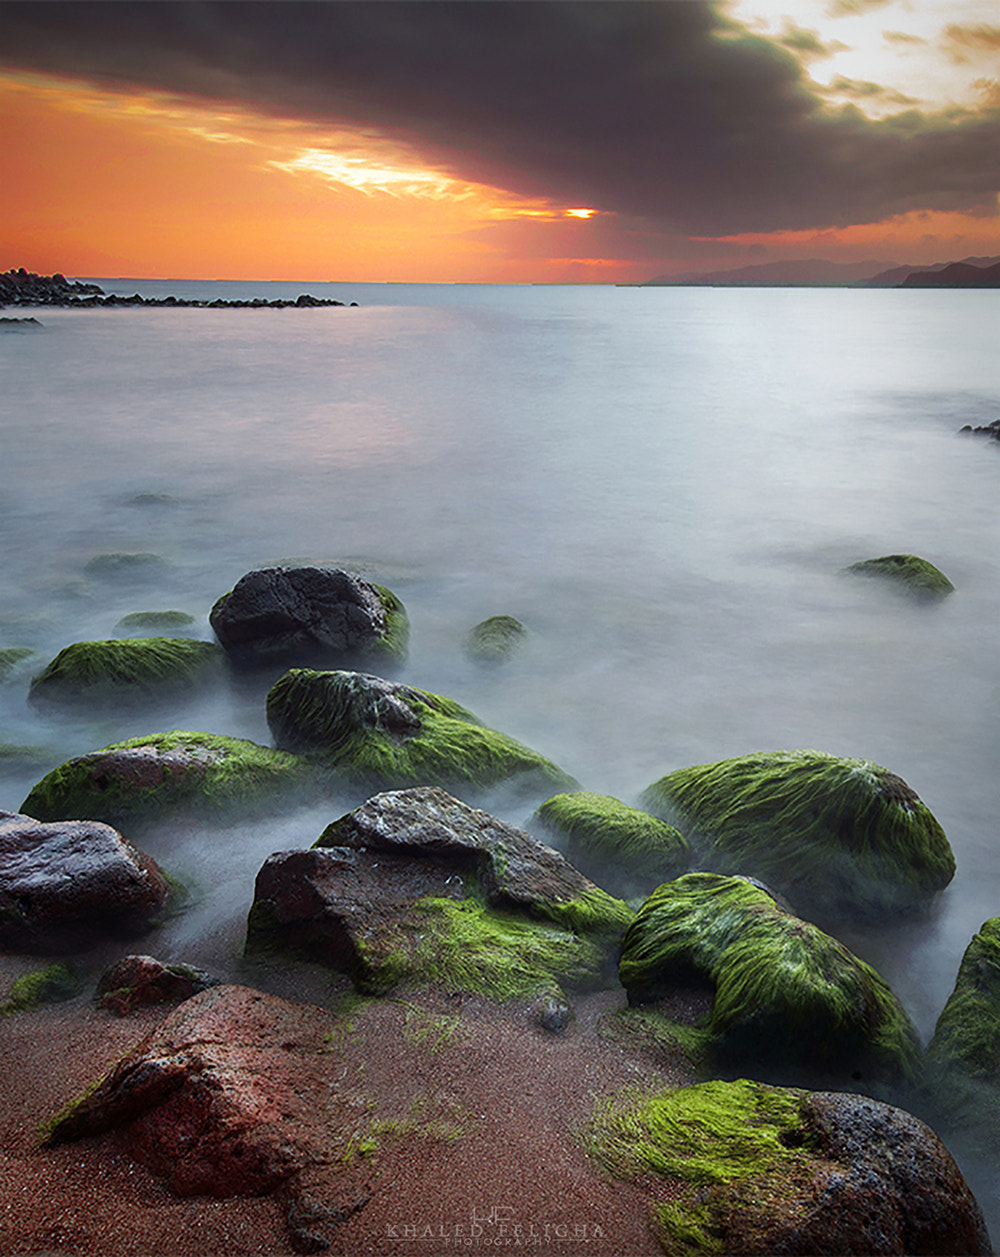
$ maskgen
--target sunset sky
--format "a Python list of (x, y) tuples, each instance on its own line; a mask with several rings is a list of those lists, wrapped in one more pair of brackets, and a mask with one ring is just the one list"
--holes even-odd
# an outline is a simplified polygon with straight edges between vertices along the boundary
[(995, 0), (565, 0), (364, 0), (171, 2), (0, 0), (0, 265), (73, 275), (358, 281), (622, 282), (792, 258), (921, 263), (1000, 253), (1000, 8)]

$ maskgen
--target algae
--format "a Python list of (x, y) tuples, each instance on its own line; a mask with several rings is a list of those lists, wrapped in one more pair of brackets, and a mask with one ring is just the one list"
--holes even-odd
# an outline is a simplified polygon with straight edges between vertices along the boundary
[(482, 791), (515, 778), (525, 790), (550, 791), (575, 787), (576, 783), (545, 757), (505, 735), (485, 727), (479, 719), (452, 699), (357, 672), (290, 669), (275, 683), (267, 697), (267, 719), (277, 747), (320, 760), (357, 785), (373, 790), (437, 784), (457, 791), (464, 787)]
[(114, 632), (119, 636), (127, 637), (146, 633), (152, 630), (169, 630), (173, 633), (189, 631), (199, 623), (193, 615), (179, 610), (165, 610), (163, 611), (144, 611), (131, 613), (123, 617), (115, 626)]
[(521, 644), (526, 636), (526, 630), (523, 624), (514, 617), (507, 615), (495, 615), (477, 624), (472, 630), (466, 642), (466, 654), (476, 662), (487, 664), (500, 663), (510, 658)]
[(571, 862), (589, 877), (619, 895), (647, 894), (658, 885), (676, 877), (690, 867), (691, 851), (688, 842), (676, 828), (646, 812), (628, 806), (613, 797), (581, 791), (554, 795), (538, 808), (533, 819), (557, 844)]
[(182, 638), (152, 637), (148, 638), (77, 642), (63, 649), (31, 683), (29, 697), (32, 702), (64, 703), (106, 701), (121, 702), (123, 698), (149, 699), (174, 690), (191, 689), (205, 680), (211, 669), (219, 664), (223, 657), (219, 648), (213, 643)]
[(62, 961), (44, 969), (25, 974), (14, 981), (9, 989), (7, 998), (0, 1006), (0, 1016), (34, 1008), (49, 1002), (58, 1002), (72, 997), (79, 988), (79, 981), (68, 965)]
[(955, 858), (940, 823), (905, 781), (868, 760), (843, 758), (809, 750), (756, 753), (674, 771), (648, 787), (640, 802), (654, 815), (679, 825), (706, 864), (719, 872), (757, 876), (790, 899), (797, 907), (821, 914), (857, 916), (877, 919), (917, 909), (948, 885), (955, 873)]
[(845, 573), (880, 579), (890, 583), (914, 598), (924, 601), (937, 601), (954, 592), (954, 585), (941, 571), (927, 560), (911, 554), (893, 554), (855, 563), (844, 569)]

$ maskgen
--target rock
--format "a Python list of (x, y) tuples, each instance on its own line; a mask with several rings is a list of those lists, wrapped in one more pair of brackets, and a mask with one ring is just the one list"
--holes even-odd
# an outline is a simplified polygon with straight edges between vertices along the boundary
[(8, 680), (19, 668), (28, 659), (34, 655), (34, 650), (29, 647), (9, 647), (0, 649), (0, 682)]
[(644, 897), (659, 885), (678, 876), (690, 867), (692, 857), (689, 843), (677, 829), (645, 812), (628, 806), (613, 797), (584, 792), (556, 794), (540, 806), (531, 820), (567, 855), (573, 864), (599, 884), (625, 898)]
[(45, 1136), (48, 1146), (111, 1132), (125, 1151), (163, 1179), (175, 1195), (252, 1196), (274, 1193), (284, 1208), (293, 1246), (298, 1252), (311, 1234), (315, 1251), (329, 1246), (338, 1225), (365, 1205), (370, 1193), (350, 1157), (350, 1141), (359, 1120), (350, 1085), (340, 1086), (330, 1043), (336, 1022), (324, 1009), (291, 1003), (244, 987), (219, 985), (184, 1002), (127, 1054), (102, 1081), (51, 1119)]
[(562, 998), (552, 995), (547, 995), (535, 1002), (530, 1011), (533, 1020), (541, 1029), (550, 1034), (557, 1035), (563, 1034), (567, 1030), (573, 1019), (573, 1013), (568, 1003)]
[(954, 586), (943, 573), (928, 561), (912, 554), (895, 554), (851, 564), (844, 572), (881, 579), (893, 585), (913, 597), (922, 601), (938, 601), (954, 591)]
[(311, 567), (278, 567), (250, 571), (213, 606), (209, 620), (224, 649), (236, 663), (247, 665), (339, 665), (364, 659), (397, 664), (406, 659), (409, 625), (402, 603), (389, 590), (342, 570)]
[(79, 988), (80, 982), (68, 965), (63, 962), (59, 962), (44, 969), (24, 974), (12, 983), (7, 998), (0, 1006), (0, 1016), (35, 1008), (47, 1003), (63, 1001), (72, 997)]
[(103, 939), (129, 937), (147, 930), (169, 901), (171, 888), (155, 861), (132, 846), (112, 827), (91, 820), (44, 824), (26, 815), (4, 812), (0, 814), (0, 945), (10, 950), (48, 953), (67, 952), (94, 945)]
[(502, 662), (510, 658), (523, 642), (527, 634), (523, 624), (514, 617), (507, 615), (495, 615), (481, 622), (473, 628), (466, 643), (466, 654), (476, 662), (489, 664)]
[(179, 1003), (204, 990), (220, 984), (219, 980), (187, 964), (166, 964), (152, 957), (144, 955), (127, 955), (106, 969), (99, 980), (96, 993), (99, 1008), (125, 1016), (139, 1006), (164, 1002)]
[(95, 556), (85, 564), (84, 571), (88, 576), (104, 579), (135, 580), (145, 580), (157, 578), (169, 565), (162, 555), (146, 552), (112, 552)]
[(75, 643), (63, 649), (30, 684), (29, 700), (34, 703), (63, 704), (154, 701), (204, 685), (219, 666), (222, 655), (215, 643), (168, 637), (150, 637), (138, 639), (118, 639)]
[(91, 815), (110, 824), (134, 827), (154, 821), (175, 810), (222, 818), (276, 813), (314, 800), (322, 790), (323, 774), (303, 759), (241, 739), (192, 731), (174, 731), (130, 739), (67, 761), (42, 778), (31, 791), (22, 809), (46, 821)]
[(758, 876), (801, 910), (835, 919), (854, 917), (881, 920), (921, 908), (950, 882), (955, 872), (955, 859), (941, 825), (902, 778), (867, 760), (839, 758), (807, 749), (751, 754), (669, 773), (646, 790), (640, 804), (654, 815), (678, 825), (702, 861), (720, 872)]
[(710, 983), (716, 992), (707, 1027), (713, 1052), (721, 1061), (738, 1061), (770, 1075), (791, 1070), (859, 1079), (915, 1081), (919, 1065), (919, 1043), (911, 1021), (881, 975), (815, 926), (784, 912), (767, 892), (745, 879), (693, 872), (661, 887), (643, 904), (625, 935), (618, 975), (632, 1003), (652, 1002), (691, 982)]
[(176, 610), (150, 611), (132, 613), (122, 618), (115, 626), (114, 632), (117, 637), (131, 637), (158, 636), (168, 631), (171, 636), (183, 635), (196, 630), (199, 624), (194, 616), (188, 613)]
[(630, 908), (594, 886), (559, 856), (521, 831), (432, 787), (378, 795), (328, 828), (313, 849), (272, 854), (258, 874), (248, 925), (248, 950), (272, 947), (295, 949), (348, 974), (363, 992), (382, 992), (405, 983), (437, 983), (502, 999), (557, 990), (563, 984), (582, 987), (599, 985), (632, 916)]
[(901, 1109), (852, 1094), (815, 1093), (740, 1080), (710, 1082), (597, 1106), (591, 1125), (591, 1149), (617, 1177), (632, 1180), (650, 1192), (654, 1225), (665, 1252), (676, 1254), (856, 1254), (935, 1255), (988, 1254), (992, 1251), (980, 1208), (949, 1153), (929, 1127)]
[(340, 671), (326, 672), (292, 669), (277, 681), (267, 696), (267, 719), (277, 747), (318, 759), (349, 780), (369, 790), (424, 785), (440, 785), (457, 793), (478, 792), (503, 784), (529, 795), (576, 787), (576, 782), (543, 756), (499, 732), (484, 727), (477, 717), (451, 699), (362, 673)]

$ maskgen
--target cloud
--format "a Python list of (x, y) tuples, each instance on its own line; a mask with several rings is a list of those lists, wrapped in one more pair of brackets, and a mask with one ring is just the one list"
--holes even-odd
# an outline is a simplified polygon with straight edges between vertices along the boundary
[(1000, 27), (986, 24), (968, 25), (953, 23), (946, 26), (943, 35), (943, 42), (946, 50), (955, 62), (965, 62), (977, 56), (986, 56), (992, 59), (1000, 52)]
[(836, 40), (824, 42), (816, 30), (800, 27), (786, 19), (782, 32), (778, 39), (780, 45), (798, 55), (800, 59), (807, 60), (828, 58), (838, 52), (846, 50), (848, 46)]
[(892, 0), (835, 0), (827, 7), (827, 14), (832, 17), (851, 16), (856, 16), (884, 6), (892, 2)]
[(917, 100), (898, 91), (870, 81), (853, 79), (843, 76), (837, 76), (821, 89), (826, 93), (838, 96), (845, 96), (860, 100), (875, 101), (888, 106), (908, 107), (918, 104)]
[(337, 0), (333, 3), (154, 0), (144, 3), (24, 0), (0, 4), (0, 66), (85, 79), (113, 89), (140, 87), (330, 127), (357, 126), (411, 148), (423, 161), (450, 178), (597, 209), (662, 230), (703, 236), (841, 226), (917, 209), (983, 209), (993, 205), (1000, 182), (1000, 112), (957, 111), (933, 117), (913, 110), (876, 121), (850, 106), (832, 110), (791, 51), (734, 23), (707, 0), (678, 3), (559, 0), (508, 3), (504, 0)]

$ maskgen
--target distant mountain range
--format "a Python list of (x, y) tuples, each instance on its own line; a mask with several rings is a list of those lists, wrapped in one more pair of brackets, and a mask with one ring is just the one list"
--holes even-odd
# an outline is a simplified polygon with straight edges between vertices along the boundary
[(773, 262), (714, 272), (693, 272), (672, 276), (660, 276), (644, 282), (638, 286), (796, 286), (819, 287), (844, 286), (879, 287), (1000, 287), (1000, 257), (969, 257), (960, 261), (937, 263), (931, 266), (894, 265), (881, 261), (870, 260), (854, 263), (837, 263), (818, 258)]

